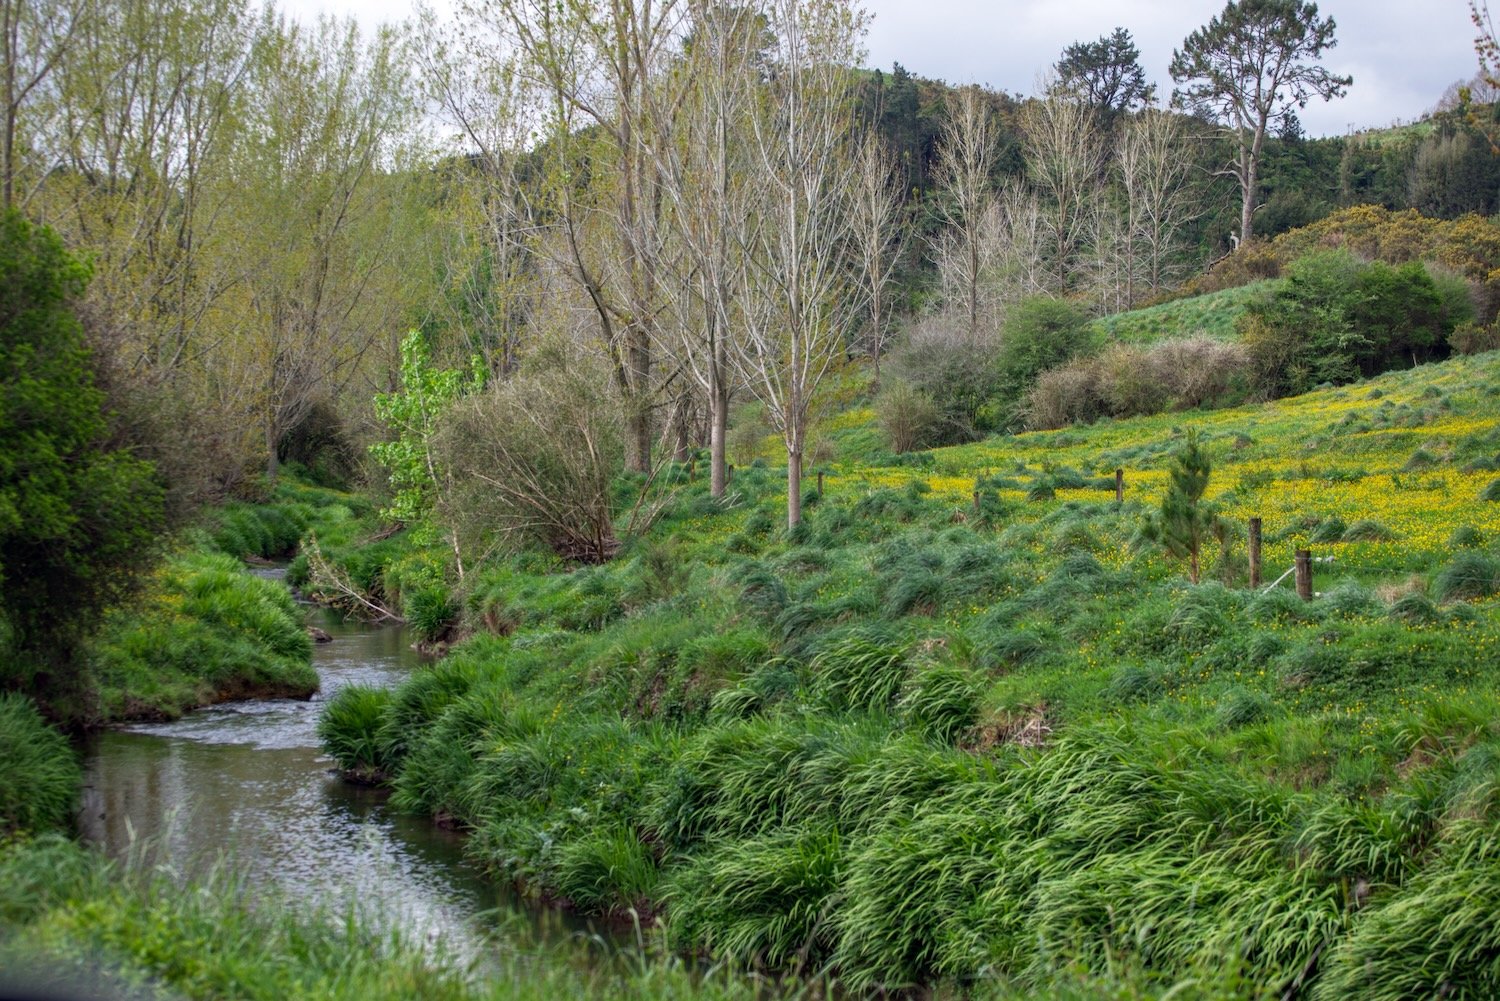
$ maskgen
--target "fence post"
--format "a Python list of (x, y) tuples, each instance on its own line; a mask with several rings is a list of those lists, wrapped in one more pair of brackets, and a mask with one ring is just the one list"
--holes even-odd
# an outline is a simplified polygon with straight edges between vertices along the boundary
[(728, 464), (726, 468), (726, 486), (732, 482), (734, 474), (734, 464)]
[(1299, 597), (1305, 600), (1311, 600), (1313, 596), (1312, 587), (1312, 562), (1311, 551), (1307, 549), (1298, 549), (1295, 554), (1295, 569), (1296, 589)]
[(973, 492), (973, 509), (977, 515), (981, 509), (981, 494), (980, 490), (976, 488)]
[(1115, 497), (1117, 506), (1123, 504), (1124, 490), (1124, 473), (1122, 468), (1115, 469)]
[(824, 470), (819, 470), (817, 474), (817, 496), (821, 499), (824, 493)]
[(689, 461), (689, 478), (690, 482), (695, 482), (696, 476), (696, 459)]
[(1248, 548), (1250, 587), (1255, 589), (1260, 587), (1262, 578), (1262, 517), (1257, 516), (1249, 518), (1248, 543)]

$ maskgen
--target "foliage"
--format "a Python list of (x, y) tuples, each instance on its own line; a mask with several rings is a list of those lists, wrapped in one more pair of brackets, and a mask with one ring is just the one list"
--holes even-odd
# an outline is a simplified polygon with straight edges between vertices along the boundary
[(1075, 305), (1064, 300), (1047, 297), (1033, 297), (1018, 304), (1008, 312), (1002, 331), (998, 370), (1000, 392), (1013, 407), (1021, 401), (1039, 375), (1086, 352), (1092, 344), (1086, 314)]
[(155, 534), (163, 522), (163, 494), (150, 466), (108, 442), (102, 394), (94, 385), (90, 357), (74, 307), (86, 284), (87, 269), (68, 255), (53, 232), (30, 224), (16, 211), (0, 215), (0, 584), (0, 646), (7, 662), (0, 672), (0, 687), (23, 687), (46, 698), (76, 693), (76, 644), (108, 606), (122, 600), (153, 555)]
[(1151, 102), (1155, 87), (1146, 83), (1144, 71), (1139, 62), (1139, 52), (1128, 30), (1117, 27), (1111, 34), (1102, 36), (1095, 42), (1075, 42), (1066, 47), (1054, 67), (1059, 86), (1077, 94), (1093, 108), (1106, 114), (1133, 111)]
[(604, 368), (590, 358), (537, 359), (532, 370), (495, 385), (488, 392), (472, 396), (450, 410), (434, 443), (435, 454), (454, 477), (453, 500), (444, 515), (463, 537), (483, 541), (489, 537), (516, 544), (538, 543), (566, 559), (597, 564), (612, 558), (619, 546), (614, 530), (611, 487), (625, 451), (615, 400)]
[(1379, 261), (1363, 263), (1344, 249), (1312, 254), (1293, 262), (1284, 281), (1268, 296), (1251, 302), (1241, 325), (1257, 388), (1268, 397), (1301, 393), (1323, 382), (1342, 383), (1394, 367), (1446, 354), (1448, 333), (1473, 315), (1466, 297), (1445, 302), (1436, 282), (1421, 263), (1411, 262), (1394, 267)]
[(46, 724), (31, 701), (23, 695), (0, 692), (0, 755), (7, 764), (0, 772), (0, 843), (18, 833), (38, 833), (70, 825), (77, 803), (82, 775), (76, 755), (63, 735)]
[(394, 491), (390, 506), (382, 514), (397, 522), (416, 522), (428, 516), (444, 473), (437, 468), (432, 441), (444, 413), (460, 398), (478, 390), (485, 382), (482, 361), (476, 357), (471, 372), (434, 368), (426, 338), (420, 331), (411, 330), (401, 343), (400, 391), (374, 395), (375, 416), (396, 436), (391, 440), (370, 445), (371, 455), (385, 468)]

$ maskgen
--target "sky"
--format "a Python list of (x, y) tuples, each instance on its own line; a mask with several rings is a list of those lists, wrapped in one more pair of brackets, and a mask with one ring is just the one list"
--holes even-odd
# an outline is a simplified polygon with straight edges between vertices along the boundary
[[(957, 84), (978, 83), (1019, 94), (1031, 94), (1039, 77), (1073, 41), (1091, 41), (1122, 26), (1133, 34), (1147, 75), (1164, 97), (1171, 92), (1168, 64), (1185, 37), (1224, 8), (1223, 0), (864, 0), (873, 18), (866, 41), (868, 66), (889, 69), (897, 61), (913, 73)], [(1319, 13), (1336, 19), (1338, 45), (1324, 55), (1323, 64), (1335, 73), (1355, 78), (1347, 97), (1326, 103), (1317, 99), (1299, 114), (1308, 136), (1327, 136), (1414, 120), (1432, 108), (1450, 84), (1473, 76), (1477, 69), (1467, 3), (1462, 0), (1322, 0)], [(281, 6), (296, 16), (324, 13), (354, 14), (367, 23), (402, 20), (412, 12), (410, 0), (281, 0)]]

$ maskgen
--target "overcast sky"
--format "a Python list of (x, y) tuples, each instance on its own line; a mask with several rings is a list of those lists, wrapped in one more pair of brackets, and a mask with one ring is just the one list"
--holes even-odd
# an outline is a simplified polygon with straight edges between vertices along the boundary
[[(1189, 33), (1224, 8), (1223, 0), (866, 0), (865, 7), (874, 15), (867, 41), (868, 65), (888, 69), (897, 61), (914, 73), (955, 83), (977, 82), (1014, 93), (1031, 94), (1036, 79), (1071, 41), (1091, 41), (1119, 26), (1132, 32), (1148, 75), (1165, 97), (1172, 90), (1167, 68), (1173, 51)], [(1336, 18), (1338, 44), (1323, 60), (1331, 71), (1354, 76), (1354, 84), (1347, 97), (1327, 103), (1316, 100), (1300, 115), (1308, 135), (1332, 135), (1414, 119), (1432, 107), (1450, 83), (1472, 76), (1477, 69), (1466, 0), (1323, 0), (1319, 12)], [(281, 0), (290, 13), (356, 13), (362, 21), (403, 20), (411, 11), (409, 0)]]

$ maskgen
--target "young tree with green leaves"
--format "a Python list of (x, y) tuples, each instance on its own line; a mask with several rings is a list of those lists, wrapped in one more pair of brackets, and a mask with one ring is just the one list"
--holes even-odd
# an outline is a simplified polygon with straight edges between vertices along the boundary
[[(403, 523), (416, 523), (427, 519), (450, 478), (439, 462), (433, 439), (441, 419), (458, 399), (480, 389), (485, 383), (485, 368), (482, 358), (476, 357), (471, 372), (433, 368), (426, 339), (420, 331), (410, 330), (401, 344), (401, 391), (377, 395), (374, 400), (375, 416), (395, 434), (394, 438), (370, 446), (371, 456), (385, 468), (394, 491), (391, 504), (382, 512), (383, 516)], [(451, 530), (448, 535), (460, 581), (464, 576), (464, 563), (457, 533)]]
[(1236, 143), (1236, 159), (1227, 171), (1239, 182), (1242, 198), (1239, 242), (1248, 241), (1253, 234), (1253, 215), (1259, 195), (1259, 171), (1268, 129), (1318, 97), (1327, 100), (1344, 95), (1353, 78), (1335, 75), (1316, 63), (1325, 50), (1336, 46), (1334, 18), (1319, 18), (1317, 5), (1303, 0), (1230, 0), (1222, 12), (1186, 38), (1181, 49), (1174, 52), (1169, 71), (1179, 87), (1174, 94), (1174, 102), (1225, 126)]

